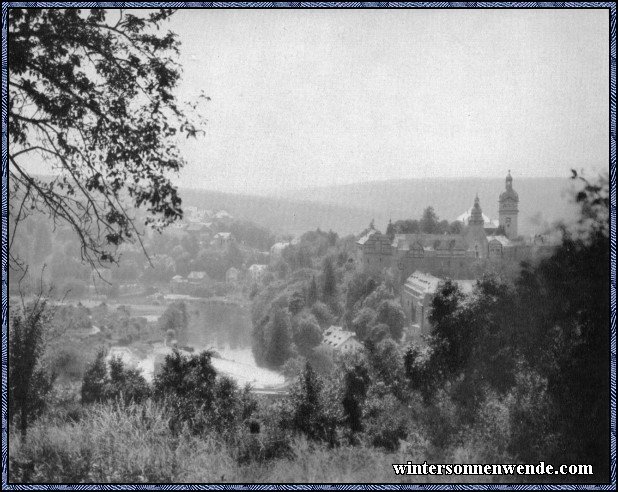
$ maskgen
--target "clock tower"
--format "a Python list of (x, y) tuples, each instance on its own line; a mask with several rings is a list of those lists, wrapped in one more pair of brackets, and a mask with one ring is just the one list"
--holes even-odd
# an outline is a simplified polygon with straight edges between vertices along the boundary
[(506, 237), (512, 240), (518, 236), (518, 205), (519, 201), (518, 194), (513, 190), (512, 183), (513, 180), (509, 171), (509, 172), (506, 178), (506, 190), (500, 194), (499, 201), (499, 224), (504, 229)]

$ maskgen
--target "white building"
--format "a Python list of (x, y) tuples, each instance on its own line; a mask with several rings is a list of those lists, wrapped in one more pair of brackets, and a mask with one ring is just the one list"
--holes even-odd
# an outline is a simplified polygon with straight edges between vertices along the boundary
[(343, 330), (342, 327), (336, 326), (330, 326), (323, 334), (323, 338), (321, 346), (336, 352), (347, 353), (362, 349), (363, 345), (358, 340), (354, 332)]

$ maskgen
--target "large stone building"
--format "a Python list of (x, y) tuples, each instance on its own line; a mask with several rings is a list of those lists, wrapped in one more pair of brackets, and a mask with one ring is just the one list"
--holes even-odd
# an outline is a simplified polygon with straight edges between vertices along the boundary
[[(432, 330), (429, 321), (429, 315), (432, 301), (442, 279), (422, 272), (416, 271), (407, 278), (401, 290), (401, 304), (407, 320), (413, 330), (421, 334), (428, 334)], [(473, 290), (474, 285), (474, 281), (470, 280), (455, 280), (462, 292), (469, 293)]]
[(537, 236), (533, 239), (526, 239), (517, 235), (518, 208), (519, 198), (512, 185), (510, 171), (506, 178), (506, 189), (499, 197), (499, 225), (491, 221), (483, 214), (478, 196), (470, 210), (462, 215), (463, 229), (460, 234), (399, 234), (388, 236), (373, 229), (357, 241), (359, 264), (362, 270), (371, 273), (382, 273), (388, 270), (398, 276), (402, 286), (413, 272), (427, 273), (440, 278), (447, 277), (458, 279), (472, 279), (477, 277), (489, 268), (505, 262), (518, 262), (550, 250), (553, 246), (550, 241), (542, 240)]

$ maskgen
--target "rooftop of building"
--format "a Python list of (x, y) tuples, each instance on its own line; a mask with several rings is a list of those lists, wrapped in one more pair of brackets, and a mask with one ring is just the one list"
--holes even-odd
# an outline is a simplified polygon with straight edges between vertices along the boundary
[(413, 249), (434, 250), (452, 250), (454, 249), (467, 250), (468, 246), (464, 236), (460, 234), (432, 234), (419, 233), (415, 234), (396, 234), (391, 245), (397, 250), (404, 251)]
[(362, 245), (364, 245), (371, 237), (377, 233), (377, 234), (381, 234), (380, 232), (374, 229), (371, 229), (363, 236), (357, 241), (357, 244)]
[(343, 330), (343, 327), (331, 325), (324, 333), (323, 336), (322, 344), (331, 348), (338, 348), (351, 338), (355, 338), (355, 333), (350, 331)]
[[(439, 285), (444, 279), (437, 277), (433, 275), (418, 271), (416, 271), (406, 279), (405, 287), (407, 287), (423, 294), (432, 294), (436, 292)], [(451, 280), (458, 285), (461, 291), (465, 294), (470, 294), (473, 290), (477, 280)]]

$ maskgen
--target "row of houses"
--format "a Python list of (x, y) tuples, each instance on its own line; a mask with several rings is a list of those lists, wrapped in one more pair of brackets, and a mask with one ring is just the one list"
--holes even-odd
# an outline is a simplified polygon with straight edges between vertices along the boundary
[[(190, 294), (197, 289), (212, 286), (215, 282), (208, 275), (206, 271), (192, 271), (186, 277), (181, 275), (176, 275), (171, 279), (170, 286), (171, 292), (175, 294)], [(234, 267), (229, 268), (226, 272), (225, 277), (225, 282), (229, 284), (233, 285), (246, 280), (256, 283), (260, 283), (268, 269), (268, 265), (258, 264), (253, 264), (244, 271)]]

